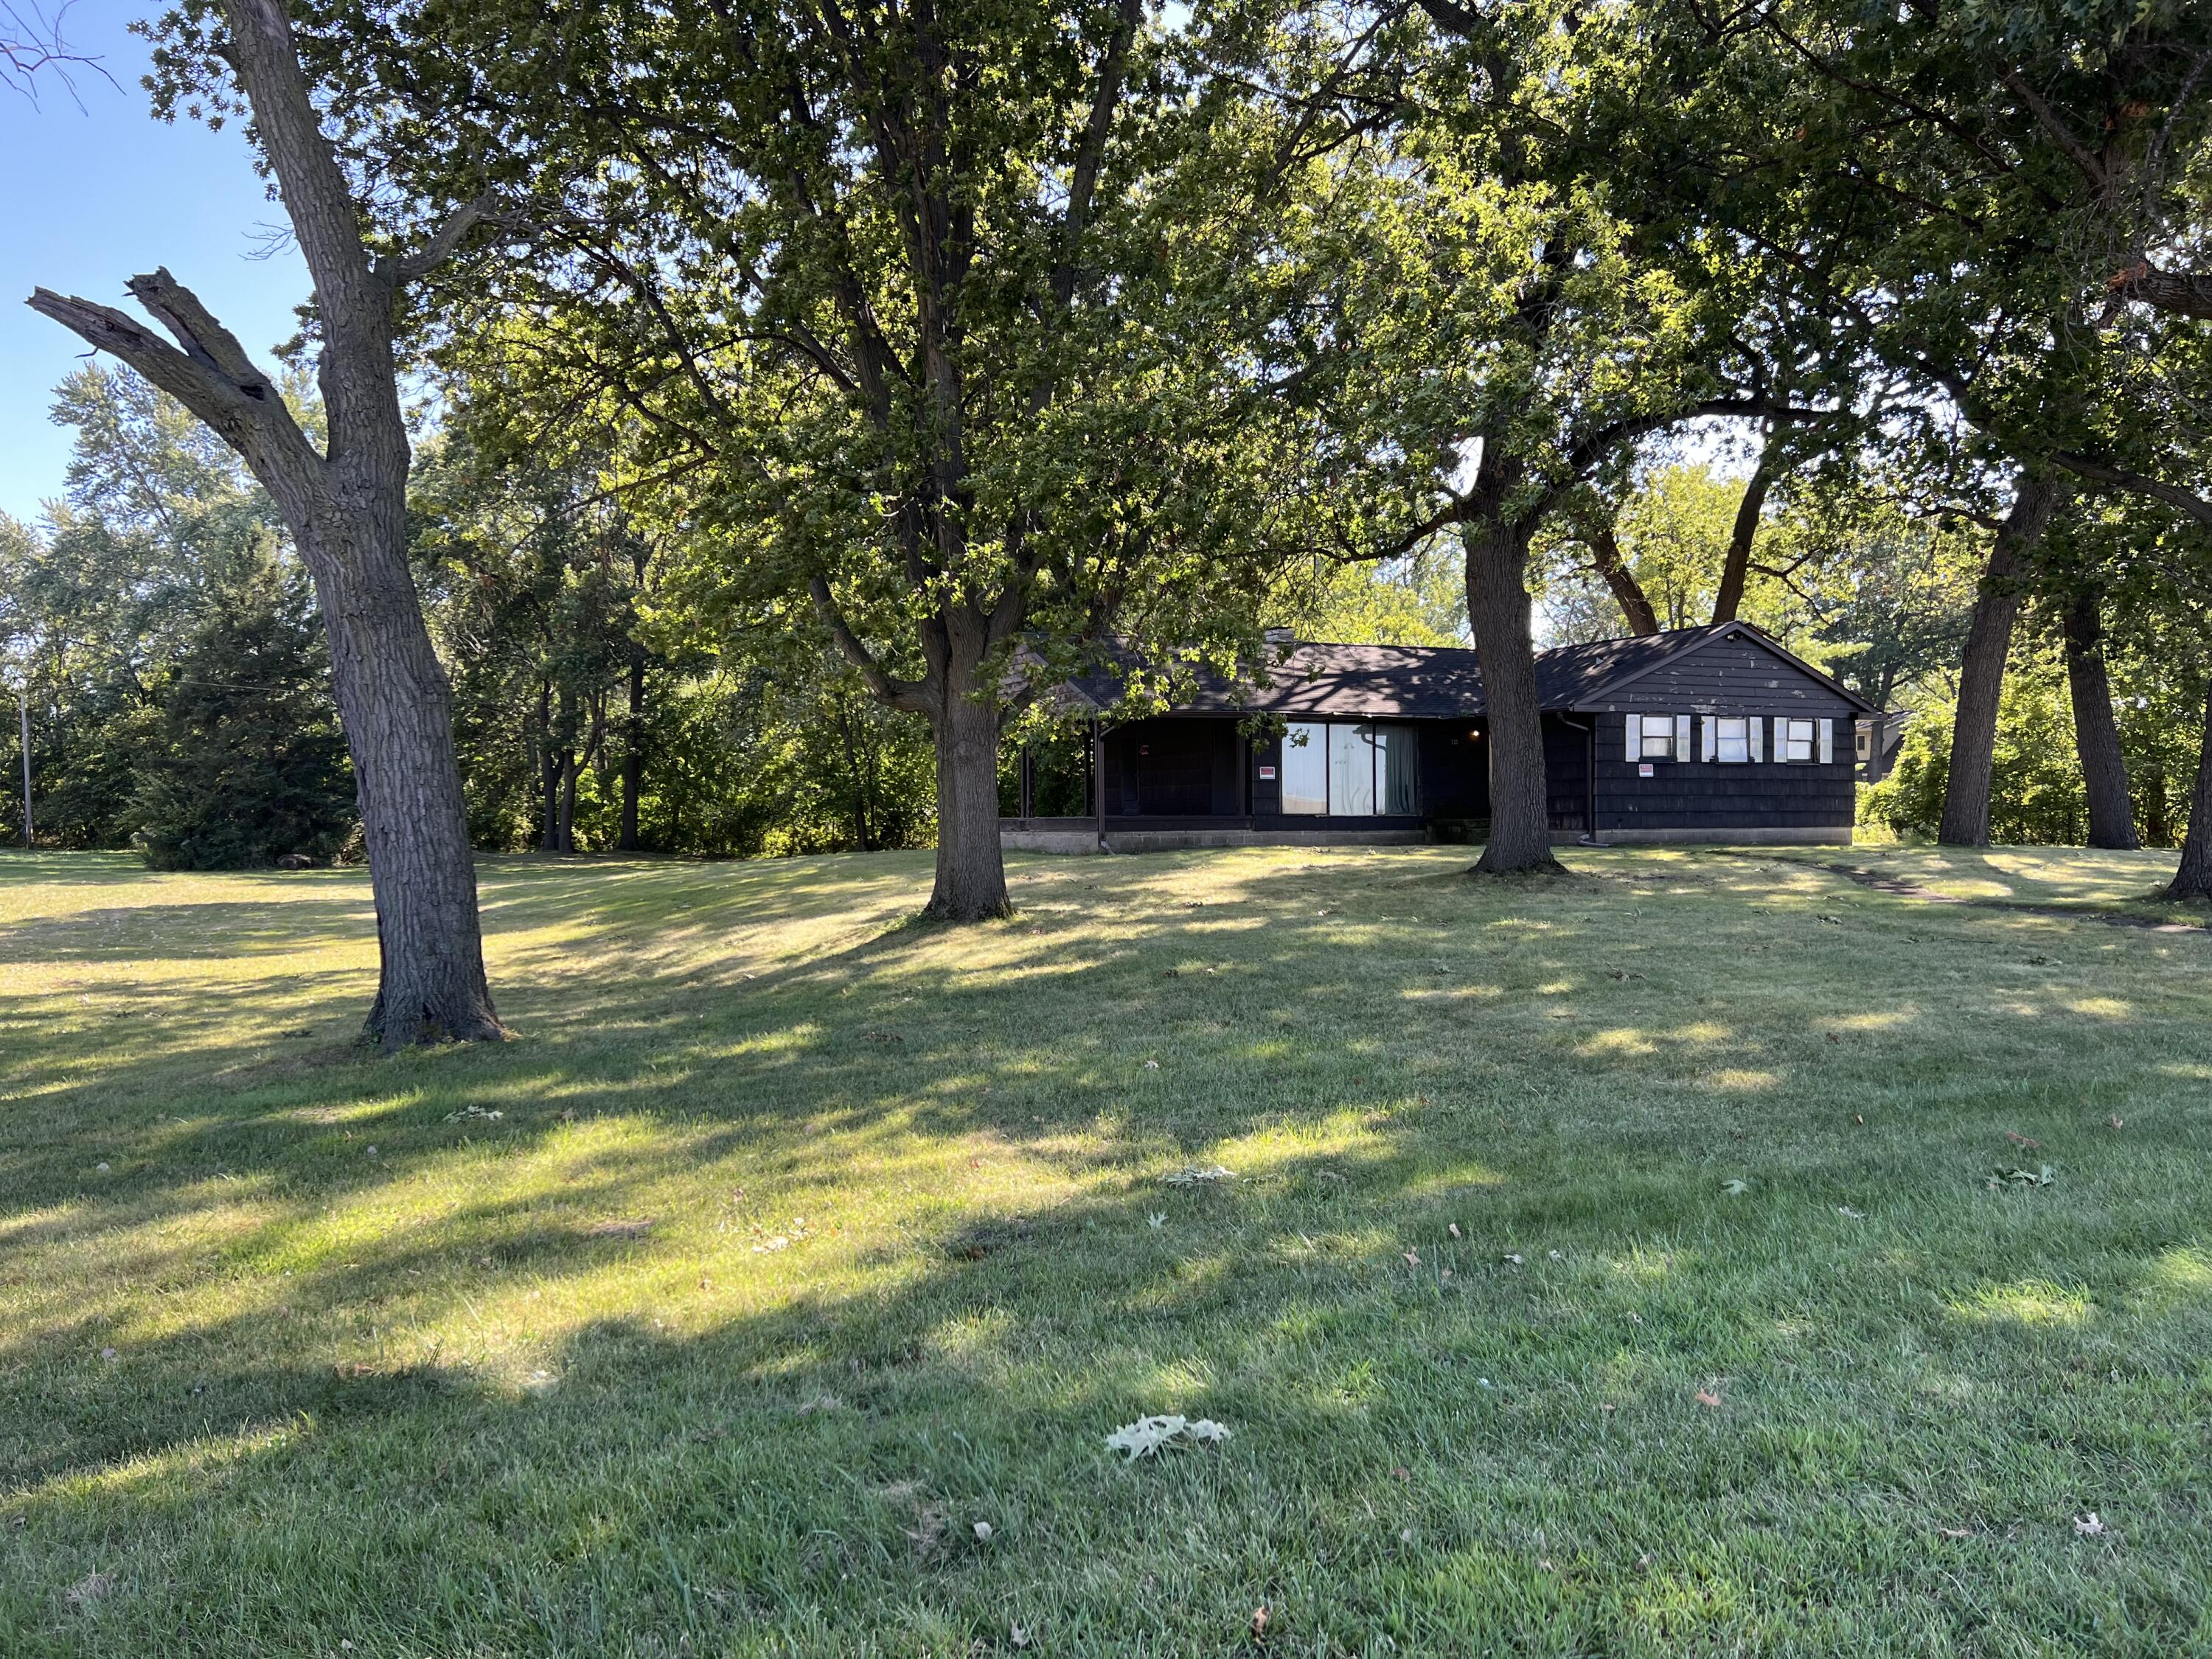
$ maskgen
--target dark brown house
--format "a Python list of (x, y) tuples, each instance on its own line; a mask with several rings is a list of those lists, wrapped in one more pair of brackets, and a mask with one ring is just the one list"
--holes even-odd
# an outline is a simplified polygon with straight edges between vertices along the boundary
[[(1024, 753), (1007, 788), (1001, 836), (1006, 847), (1066, 852), (1287, 842), (1342, 843), (1481, 839), (1489, 814), (1486, 713), (1477, 658), (1472, 649), (1282, 642), (1267, 684), (1205, 678), (1187, 699), (1160, 715), (1116, 721), (1121, 682), (1106, 673), (1066, 688), (1073, 708), (1091, 712), (1088, 743), (1048, 778), (1048, 758)], [(1872, 706), (1749, 624), (1733, 623), (1557, 648), (1537, 657), (1552, 828), (1559, 840), (1849, 843), (1854, 818), (1855, 724)], [(1252, 736), (1253, 715), (1280, 727)]]

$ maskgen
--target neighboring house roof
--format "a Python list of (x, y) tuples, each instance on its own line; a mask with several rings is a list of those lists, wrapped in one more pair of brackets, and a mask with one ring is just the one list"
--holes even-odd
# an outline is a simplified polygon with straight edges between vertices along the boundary
[[(1185, 714), (1273, 714), (1290, 717), (1457, 718), (1483, 714), (1486, 707), (1477, 654), (1472, 648), (1300, 642), (1286, 647), (1264, 686), (1201, 671), (1190, 691), (1173, 702), (1172, 712)], [(1544, 708), (1567, 712), (1601, 702), (1608, 695), (1717, 639), (1747, 637), (1869, 714), (1873, 706), (1790, 652), (1754, 625), (1736, 622), (1566, 646), (1537, 653), (1538, 694)], [(1121, 697), (1123, 673), (1117, 666), (1075, 680), (1067, 689), (1079, 702), (1100, 709), (1110, 708)]]

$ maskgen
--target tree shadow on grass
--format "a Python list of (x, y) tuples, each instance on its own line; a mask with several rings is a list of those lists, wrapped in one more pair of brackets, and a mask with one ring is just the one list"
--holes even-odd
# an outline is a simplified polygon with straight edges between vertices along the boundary
[[(2028, 1504), (2166, 1501), (2191, 1489), (2191, 1457), (2159, 1411), (2193, 1376), (2212, 1293), (2172, 1265), (2204, 1242), (2114, 1241), (2099, 1290), (2114, 1329), (2039, 1320), (2036, 1298), (2014, 1292), (2017, 1237), (1976, 1246), (1977, 1217), (1960, 1217), (1948, 1266), (1932, 1281), (1870, 1244), (1854, 1279), (1757, 1273), (1785, 1233), (1753, 1213), (1613, 1257), (1586, 1242), (1635, 1223), (1618, 1216), (1520, 1264), (1449, 1236), (1401, 1155), (1346, 1169), (1348, 1192), (1295, 1158), (1272, 1184), (1161, 1195), (1157, 1187), (1094, 1193), (988, 1237), (963, 1225), (754, 1310), (723, 1311), (708, 1286), (665, 1312), (553, 1316), (533, 1364), (382, 1357), (368, 1333), (331, 1337), (269, 1309), (49, 1365), (0, 1505), (24, 1523), (0, 1583), (0, 1628), (62, 1627), (61, 1593), (95, 1569), (116, 1574), (119, 1593), (72, 1629), (125, 1651), (143, 1638), (173, 1653), (356, 1647), (549, 1651), (715, 1650), (769, 1638), (805, 1650), (954, 1652), (1008, 1648), (1017, 1624), (1061, 1652), (1237, 1651), (1258, 1605), (1294, 1650), (1691, 1650), (1734, 1645), (1971, 1644), (1994, 1625), (2057, 1642), (2089, 1629), (2185, 1650), (2202, 1530), (2183, 1522), (2131, 1533), (2129, 1549), (2087, 1558), (2066, 1517)], [(1103, 1448), (1108, 1429), (1157, 1409), (1213, 1416), (1233, 1429), (1226, 1448), (1127, 1467)], [(570, 1237), (490, 1273), (471, 1296), (491, 1301), (502, 1273), (587, 1278), (590, 1250)], [(378, 1261), (387, 1277), (436, 1262), (437, 1242), (410, 1240)], [(306, 1308), (324, 1286), (305, 1274), (288, 1293)]]

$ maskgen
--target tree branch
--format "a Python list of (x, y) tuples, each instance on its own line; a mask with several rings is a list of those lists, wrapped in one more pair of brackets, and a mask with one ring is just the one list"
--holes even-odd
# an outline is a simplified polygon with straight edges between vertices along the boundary
[(268, 380), (255, 368), (234, 336), (214, 319), (199, 301), (163, 270), (131, 281), (131, 292), (179, 338), (177, 346), (162, 340), (135, 319), (114, 308), (39, 288), (27, 302), (33, 309), (71, 330), (96, 350), (106, 351), (182, 404), (220, 435), (246, 453), (266, 453), (270, 441), (319, 460)]
[(809, 578), (808, 592), (817, 611), (830, 631), (839, 650), (859, 672), (872, 695), (889, 706), (908, 712), (928, 714), (931, 707), (921, 684), (896, 678), (888, 673), (852, 629), (836, 605), (826, 580), (818, 575)]
[(388, 278), (396, 285), (421, 279), (452, 257), (471, 228), (491, 219), (497, 202), (495, 192), (487, 191), (453, 210), (417, 252), (387, 263)]

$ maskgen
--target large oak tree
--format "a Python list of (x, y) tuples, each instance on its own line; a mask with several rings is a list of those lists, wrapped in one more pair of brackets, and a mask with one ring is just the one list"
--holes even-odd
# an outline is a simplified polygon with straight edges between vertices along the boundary
[[(928, 720), (937, 752), (938, 860), (932, 915), (970, 921), (1008, 908), (998, 836), (998, 750), (1005, 722), (1040, 685), (1117, 633), (1167, 639), (1204, 632), (1206, 607), (1262, 563), (1270, 505), (1298, 498), (1280, 427), (1294, 404), (1271, 381), (1267, 338), (1288, 300), (1269, 288), (1269, 240), (1305, 153), (1297, 126), (1201, 85), (1182, 60), (1188, 44), (1133, 0), (988, 0), (618, 3), (556, 13), (515, 0), (330, 10), (319, 40), (360, 165), (397, 198), (459, 205), (489, 185), (523, 202), (539, 258), (494, 274), (482, 289), (483, 319), (449, 335), (441, 355), (455, 373), (530, 391), (518, 419), (616, 410), (646, 435), (629, 464), (674, 493), (700, 622), (799, 597), (878, 700)], [(486, 342), (520, 342), (528, 358), (485, 363)]]

